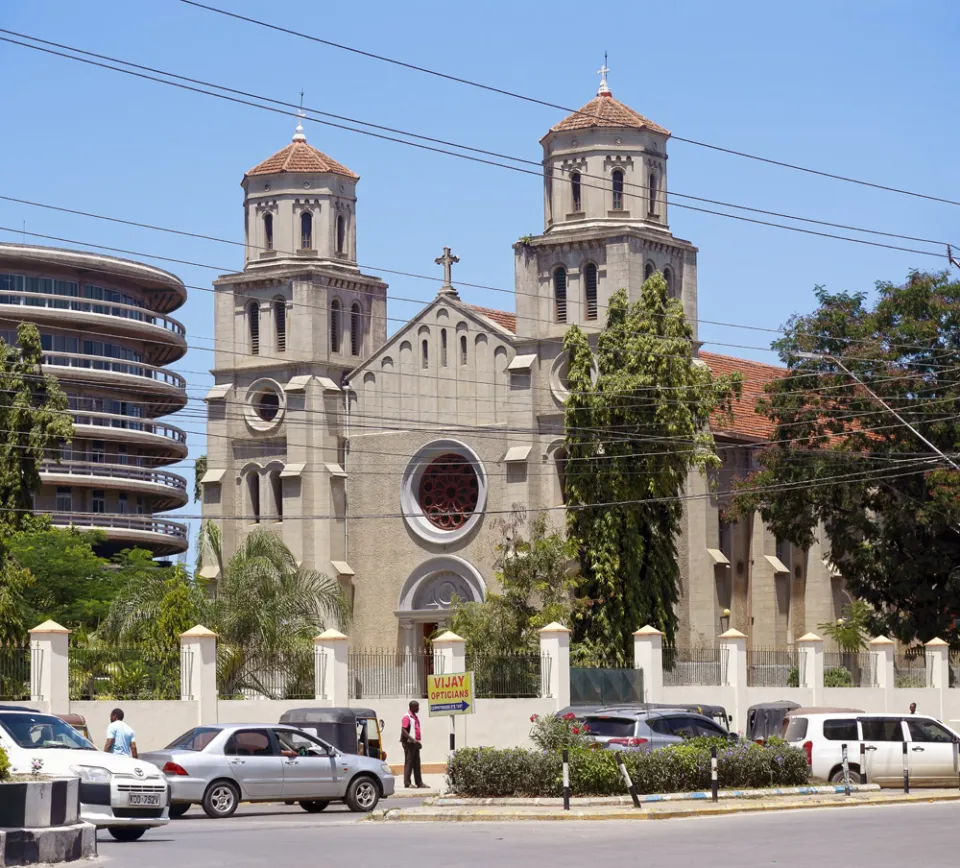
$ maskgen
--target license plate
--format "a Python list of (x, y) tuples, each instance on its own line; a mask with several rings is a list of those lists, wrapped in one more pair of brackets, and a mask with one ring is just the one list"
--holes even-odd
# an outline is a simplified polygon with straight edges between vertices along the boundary
[(161, 798), (160, 794), (129, 794), (127, 803), (131, 806), (146, 806), (159, 807), (161, 803)]

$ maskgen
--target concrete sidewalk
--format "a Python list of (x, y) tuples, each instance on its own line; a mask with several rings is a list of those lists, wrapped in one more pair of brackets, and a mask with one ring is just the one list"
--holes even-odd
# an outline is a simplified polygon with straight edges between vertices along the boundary
[(640, 809), (622, 805), (577, 804), (577, 800), (572, 800), (571, 810), (566, 812), (556, 805), (506, 805), (462, 804), (446, 807), (435, 804), (406, 808), (389, 806), (370, 815), (372, 821), (415, 822), (468, 822), (645, 820), (724, 815), (742, 813), (835, 807), (859, 807), (863, 806), (960, 801), (960, 790), (930, 789), (905, 794), (898, 790), (855, 792), (848, 796), (837, 794), (770, 796), (746, 799), (727, 799), (716, 803), (701, 800), (648, 802)]
[(446, 791), (446, 779), (445, 774), (423, 774), (423, 782), (427, 785), (428, 789), (406, 789), (403, 784), (402, 770), (396, 777), (396, 790), (390, 800), (400, 798), (431, 798), (440, 796)]

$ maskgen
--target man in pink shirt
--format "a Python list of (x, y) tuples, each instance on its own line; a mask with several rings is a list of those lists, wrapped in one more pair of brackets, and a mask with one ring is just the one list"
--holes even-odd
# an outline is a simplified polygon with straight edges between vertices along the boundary
[(411, 788), (411, 776), (415, 782), (417, 788), (427, 788), (422, 779), (420, 751), (422, 747), (420, 722), (418, 717), (419, 703), (415, 699), (409, 703), (408, 713), (404, 715), (401, 724), (401, 742), (404, 752), (404, 788)]

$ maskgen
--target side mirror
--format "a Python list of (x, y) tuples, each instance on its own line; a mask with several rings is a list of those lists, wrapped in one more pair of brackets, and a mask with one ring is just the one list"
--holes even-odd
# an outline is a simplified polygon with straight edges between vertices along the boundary
[(738, 734), (732, 732), (727, 735), (728, 740), (734, 743), (738, 743), (740, 739)]

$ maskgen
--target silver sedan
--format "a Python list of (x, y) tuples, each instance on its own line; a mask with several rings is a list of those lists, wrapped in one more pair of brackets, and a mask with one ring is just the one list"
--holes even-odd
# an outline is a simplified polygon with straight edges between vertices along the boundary
[(293, 727), (273, 724), (217, 724), (193, 728), (163, 750), (141, 754), (141, 759), (156, 765), (164, 772), (171, 791), (170, 818), (182, 817), (193, 804), (200, 804), (210, 818), (231, 817), (241, 802), (297, 801), (309, 813), (322, 811), (333, 801), (344, 801), (352, 811), (371, 812), (381, 799), (394, 794), (395, 780), (388, 765), (380, 760), (343, 753), (322, 740)]

